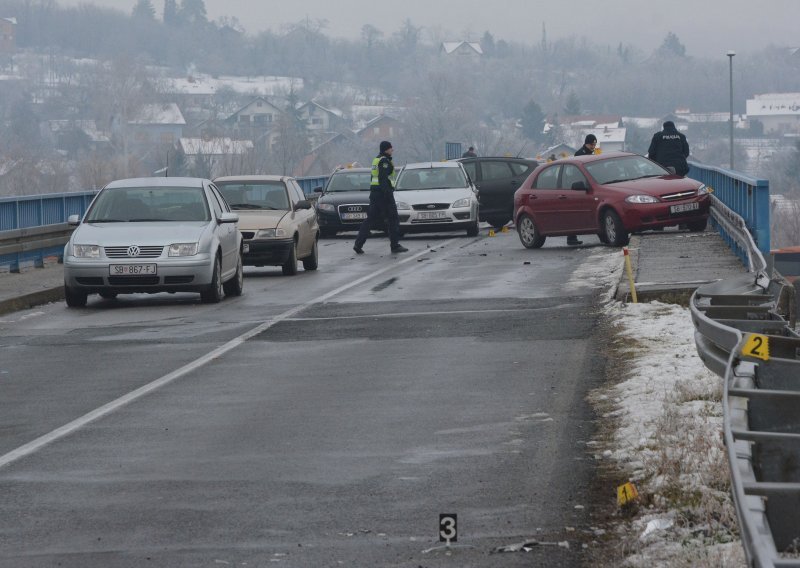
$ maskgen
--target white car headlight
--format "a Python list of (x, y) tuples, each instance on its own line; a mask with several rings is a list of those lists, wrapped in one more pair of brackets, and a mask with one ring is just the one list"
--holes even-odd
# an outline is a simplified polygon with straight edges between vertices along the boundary
[(95, 259), (100, 257), (100, 247), (97, 245), (91, 245), (73, 244), (73, 256), (80, 258), (95, 258)]
[(192, 243), (180, 243), (170, 244), (168, 256), (170, 257), (174, 257), (193, 256), (197, 254), (198, 249), (198, 245), (197, 241)]
[(454, 202), (452, 205), (453, 208), (457, 208), (470, 207), (471, 203), (471, 202), (470, 198), (463, 198)]
[(397, 210), (409, 210), (411, 209), (410, 205), (404, 202), (396, 202), (396, 206)]
[(286, 237), (286, 230), (282, 228), (278, 228), (276, 229), (261, 229), (257, 231), (255, 237), (256, 239), (275, 238)]
[(335, 206), (331, 204), (327, 203), (322, 203), (317, 206), (318, 210), (328, 211), (335, 212), (336, 210)]
[(711, 193), (709, 189), (705, 184), (701, 184), (697, 191), (698, 196), (699, 195), (703, 195)]
[(652, 196), (648, 195), (633, 195), (626, 198), (625, 201), (629, 203), (639, 204), (646, 203), (658, 203), (659, 201), (658, 199)]

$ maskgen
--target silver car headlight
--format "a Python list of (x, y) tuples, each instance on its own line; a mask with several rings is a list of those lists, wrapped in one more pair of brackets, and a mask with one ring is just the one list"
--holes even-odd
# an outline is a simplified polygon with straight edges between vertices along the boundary
[(625, 201), (628, 203), (638, 204), (647, 203), (658, 203), (659, 201), (658, 199), (652, 196), (648, 195), (633, 195), (626, 198)]
[(73, 244), (73, 256), (80, 258), (89, 258), (96, 259), (100, 257), (100, 247), (97, 245), (93, 245)]
[(287, 237), (286, 229), (281, 228), (275, 229), (261, 229), (256, 232), (255, 237), (256, 239), (275, 238)]
[(710, 189), (704, 184), (701, 184), (697, 191), (698, 196), (699, 195), (705, 195), (711, 193)]
[(457, 208), (470, 207), (471, 203), (471, 202), (470, 198), (463, 198), (454, 202), (452, 205), (453, 208)]
[(318, 210), (335, 212), (336, 210), (335, 206), (331, 204), (327, 203), (322, 203), (317, 206)]
[(197, 241), (192, 243), (182, 243), (170, 244), (168, 256), (171, 257), (176, 257), (193, 256), (197, 254), (198, 250), (198, 245)]
[(410, 205), (404, 202), (396, 202), (396, 206), (397, 210), (409, 210), (411, 209)]

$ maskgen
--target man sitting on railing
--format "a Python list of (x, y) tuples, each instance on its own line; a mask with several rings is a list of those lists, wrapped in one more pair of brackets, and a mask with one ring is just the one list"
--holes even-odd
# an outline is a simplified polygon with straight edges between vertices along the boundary
[(689, 169), (687, 161), (690, 151), (686, 136), (678, 131), (673, 121), (667, 121), (663, 123), (663, 130), (654, 134), (648, 152), (648, 157), (659, 164), (680, 176), (684, 176), (688, 173)]

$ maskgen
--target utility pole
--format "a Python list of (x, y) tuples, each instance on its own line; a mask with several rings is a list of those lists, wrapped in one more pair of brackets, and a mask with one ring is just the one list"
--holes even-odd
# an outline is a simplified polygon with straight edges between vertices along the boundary
[(733, 84), (732, 63), (735, 52), (731, 50), (726, 53), (729, 59), (729, 81), (730, 89), (729, 87), (730, 99), (730, 134), (729, 138), (730, 148), (730, 169), (734, 170), (734, 133), (733, 110)]

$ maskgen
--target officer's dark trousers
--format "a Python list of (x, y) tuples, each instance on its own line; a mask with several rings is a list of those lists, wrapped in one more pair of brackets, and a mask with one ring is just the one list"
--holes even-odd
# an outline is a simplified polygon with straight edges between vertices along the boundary
[(367, 218), (361, 225), (355, 243), (356, 248), (361, 248), (369, 237), (371, 228), (380, 224), (379, 221), (384, 221), (386, 225), (390, 241), (391, 248), (394, 248), (399, 245), (399, 221), (393, 192), (386, 192), (379, 190), (370, 190), (370, 203)]

